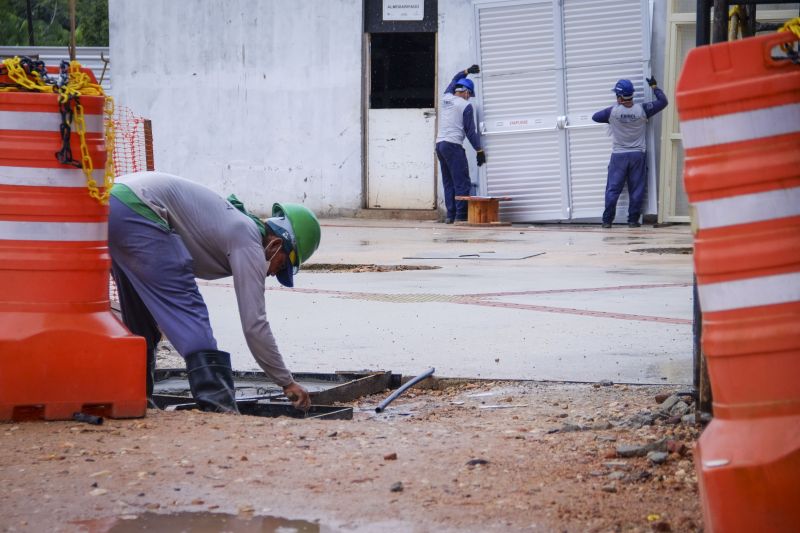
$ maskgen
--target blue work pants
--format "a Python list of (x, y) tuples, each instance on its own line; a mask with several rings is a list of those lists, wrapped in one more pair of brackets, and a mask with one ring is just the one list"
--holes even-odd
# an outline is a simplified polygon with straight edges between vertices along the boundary
[(192, 258), (179, 235), (140, 215), (113, 196), (110, 200), (109, 219), (109, 249), (112, 260), (112, 272), (118, 291), (124, 323), (132, 333), (145, 337), (149, 352), (154, 349), (163, 332), (183, 358), (198, 351), (217, 350), (217, 344), (212, 332), (207, 307), (199, 292), (193, 271)]
[(436, 153), (440, 163), (445, 204), (447, 213), (446, 218), (453, 220), (467, 220), (467, 202), (462, 200), (456, 201), (454, 196), (469, 196), (471, 184), (466, 156), (463, 146), (445, 141), (436, 144)]
[(605, 208), (602, 218), (603, 223), (611, 224), (615, 217), (618, 199), (627, 182), (629, 196), (628, 223), (638, 223), (645, 194), (647, 169), (645, 152), (636, 151), (632, 152), (612, 153), (608, 168), (608, 175), (605, 196)]

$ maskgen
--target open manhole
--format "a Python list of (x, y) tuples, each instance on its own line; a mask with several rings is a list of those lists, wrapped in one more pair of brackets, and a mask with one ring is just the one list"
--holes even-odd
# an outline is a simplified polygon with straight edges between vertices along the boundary
[(630, 251), (634, 252), (643, 253), (666, 254), (693, 254), (693, 247), (671, 247), (669, 248), (653, 248), (635, 249)]
[[(293, 378), (308, 390), (312, 403), (311, 408), (305, 412), (294, 408), (284, 395), (281, 387), (274, 384), (261, 372), (251, 371), (233, 371), (234, 391), (240, 414), (264, 417), (286, 416), (296, 418), (336, 420), (352, 420), (354, 408), (340, 405), (369, 395), (382, 393), (388, 389), (400, 387), (402, 376), (388, 371), (376, 371), (321, 373), (294, 373)], [(186, 369), (156, 369), (152, 399), (156, 407), (170, 411), (181, 411), (199, 408), (191, 396)]]
[(303, 272), (336, 273), (351, 273), (374, 272), (389, 272), (439, 269), (439, 266), (416, 265), (387, 265), (365, 264), (352, 264), (310, 263), (302, 266)]

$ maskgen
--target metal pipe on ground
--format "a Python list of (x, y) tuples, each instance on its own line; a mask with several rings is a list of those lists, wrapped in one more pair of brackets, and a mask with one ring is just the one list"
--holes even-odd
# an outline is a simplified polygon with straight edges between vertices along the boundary
[(405, 391), (421, 381), (431, 376), (435, 372), (435, 368), (431, 367), (423, 373), (415, 377), (404, 384), (396, 390), (389, 396), (385, 399), (375, 408), (375, 412), (379, 413), (383, 412), (385, 408)]

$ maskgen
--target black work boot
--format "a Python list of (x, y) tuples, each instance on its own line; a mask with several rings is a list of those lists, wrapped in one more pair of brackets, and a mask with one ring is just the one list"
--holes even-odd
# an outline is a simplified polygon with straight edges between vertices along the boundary
[(235, 399), (235, 392), (229, 353), (215, 350), (206, 350), (193, 353), (185, 357), (189, 382), (192, 395), (202, 411), (239, 414)]
[(146, 386), (147, 408), (158, 409), (158, 408), (153, 399), (155, 376), (155, 363), (156, 359), (155, 348), (151, 349), (153, 350), (148, 349), (146, 364)]

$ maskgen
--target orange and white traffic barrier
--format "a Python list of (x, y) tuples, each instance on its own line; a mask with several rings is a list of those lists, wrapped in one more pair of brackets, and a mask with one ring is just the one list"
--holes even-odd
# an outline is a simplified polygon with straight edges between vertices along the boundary
[[(88, 195), (84, 169), (58, 163), (54, 155), (63, 147), (59, 129), (61, 118), (56, 95), (28, 92), (0, 92), (0, 420), (38, 419), (67, 419), (81, 411), (118, 418), (145, 416), (145, 339), (131, 335), (111, 312), (108, 291), (110, 260), (107, 245), (107, 207)], [(85, 122), (85, 144), (94, 169), (91, 175), (98, 184), (103, 184), (106, 153), (103, 124), (103, 96), (80, 96)], [(69, 138), (73, 154), (81, 154), (81, 141), (73, 131)]]
[(694, 211), (695, 235), (695, 268), (703, 320), (702, 347), (707, 361), (714, 402), (714, 418), (698, 441), (696, 457), (706, 527), (708, 531), (738, 532), (765, 531), (796, 531), (800, 520), (800, 341), (800, 64), (772, 58), (774, 47), (798, 39), (790, 34), (778, 34), (696, 48), (688, 54), (677, 88), (676, 97), (685, 152), (684, 175), (686, 191)]

